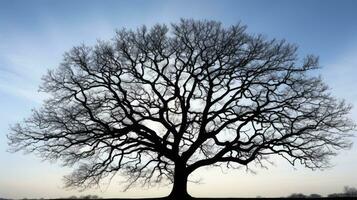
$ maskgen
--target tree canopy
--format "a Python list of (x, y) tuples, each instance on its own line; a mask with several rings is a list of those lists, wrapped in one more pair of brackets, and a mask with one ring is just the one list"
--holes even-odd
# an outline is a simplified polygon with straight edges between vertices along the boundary
[(44, 76), (40, 90), (50, 95), (41, 108), (33, 111), (32, 116), (23, 122), (12, 126), (12, 130), (8, 137), (11, 148), (15, 151), (22, 150), (35, 153), (47, 160), (60, 160), (65, 166), (75, 166), (73, 173), (66, 177), (66, 186), (84, 188), (99, 184), (103, 178), (114, 175), (119, 172), (129, 178), (128, 188), (133, 183), (153, 184), (167, 180), (173, 183), (172, 198), (183, 198), (188, 195), (186, 190), (187, 178), (195, 170), (204, 166), (218, 166), (237, 167), (255, 163), (261, 164), (272, 155), (279, 155), (293, 165), (297, 162), (312, 169), (328, 166), (329, 158), (339, 150), (350, 147), (349, 132), (355, 126), (348, 117), (351, 106), (331, 95), (327, 86), (320, 78), (312, 75), (313, 70), (319, 68), (317, 57), (309, 55), (302, 59), (297, 56), (297, 47), (282, 40), (270, 40), (261, 35), (248, 34), (245, 26), (239, 25), (225, 26), (215, 21), (182, 20), (169, 26), (157, 25), (150, 28), (144, 26), (134, 30), (119, 29), (111, 41), (100, 41), (94, 46), (79, 45), (66, 53), (60, 66)]

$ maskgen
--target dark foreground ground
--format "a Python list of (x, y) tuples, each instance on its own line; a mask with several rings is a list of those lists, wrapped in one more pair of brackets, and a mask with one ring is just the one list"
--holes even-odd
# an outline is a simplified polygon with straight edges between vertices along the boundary
[[(331, 197), (313, 198), (290, 198), (283, 197), (279, 198), (191, 198), (191, 200), (280, 200), (284, 199), (291, 200), (297, 199), (316, 200), (335, 200), (333, 199), (340, 200), (357, 200), (357, 197)], [(109, 198), (101, 200), (171, 200), (167, 198), (145, 198), (137, 199), (131, 198), (125, 199), (119, 198), (121, 199), (113, 198)], [(68, 200), (66, 199), (54, 199), (57, 200)], [(79, 198), (75, 199), (78, 200), (82, 200)]]
[[(321, 198), (289, 198), (284, 197), (280, 198), (190, 198), (193, 200), (277, 200), (288, 199), (286, 200), (293, 199), (291, 200), (297, 199), (316, 200), (324, 200), (322, 199), (331, 200), (335, 199), (340, 200), (338, 199), (345, 200), (357, 200), (357, 197), (340, 197), (336, 198), (336, 197), (331, 198), (327, 197)], [(148, 199), (109, 199), (112, 200), (169, 200), (171, 199), (163, 198), (152, 198)]]
[[(357, 200), (357, 197), (331, 197), (311, 198), (297, 198), (285, 197), (281, 197), (279, 198), (190, 198), (190, 200), (280, 200), (284, 199), (291, 200), (301, 199), (308, 200), (352, 200)], [(133, 198), (125, 198), (127, 199), (119, 198), (99, 198), (99, 200), (172, 200), (168, 198), (139, 198), (141, 199)], [(54, 199), (50, 199), (53, 200), (67, 200), (72, 198), (56, 198)], [(72, 199), (79, 200), (88, 200), (88, 198), (74, 198)], [(0, 200), (11, 200), (9, 199), (8, 199), (0, 198)], [(41, 198), (41, 200), (46, 200), (48, 199)], [(31, 199), (27, 199), (26, 197), (26, 200), (33, 200)], [(96, 199), (94, 198), (89, 198), (92, 199)]]

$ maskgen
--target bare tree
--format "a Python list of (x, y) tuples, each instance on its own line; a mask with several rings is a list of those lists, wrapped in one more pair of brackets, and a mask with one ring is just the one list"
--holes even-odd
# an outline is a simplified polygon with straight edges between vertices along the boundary
[(99, 184), (102, 179), (120, 172), (128, 177), (128, 187), (139, 181), (149, 185), (166, 181), (173, 182), (173, 188), (169, 198), (180, 199), (188, 198), (187, 187), (188, 175), (202, 166), (216, 166), (237, 167), (255, 163), (261, 164), (273, 154), (281, 156), (293, 165), (298, 162), (312, 169), (326, 167), (330, 156), (335, 155), (336, 151), (350, 146), (348, 131), (355, 127), (347, 115), (352, 107), (331, 96), (327, 87), (319, 77), (313, 77), (311, 71), (318, 68), (318, 59), (312, 55), (299, 60), (296, 46), (277, 40), (267, 40), (262, 36), (245, 33), (246, 26), (237, 25), (226, 27), (215, 21), (182, 20), (169, 28), (164, 25), (156, 25), (149, 29), (144, 26), (135, 31), (119, 30), (112, 41), (106, 42), (100, 41), (93, 47), (79, 46), (66, 53), (60, 67), (47, 73), (40, 90), (51, 95), (40, 110), (34, 110), (32, 117), (19, 124), (14, 125), (8, 136), (12, 150), (23, 150), (36, 153), (47, 160), (61, 160), (65, 166), (77, 166), (76, 170), (66, 178), (66, 186), (84, 188)]

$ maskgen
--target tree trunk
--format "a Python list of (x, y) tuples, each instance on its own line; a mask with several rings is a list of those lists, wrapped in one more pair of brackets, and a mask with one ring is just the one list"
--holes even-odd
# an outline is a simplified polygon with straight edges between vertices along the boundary
[(187, 186), (188, 174), (185, 169), (185, 165), (183, 164), (176, 164), (175, 166), (174, 181), (172, 190), (169, 196), (169, 199), (172, 200), (185, 200), (190, 199), (191, 196), (188, 194), (187, 190)]

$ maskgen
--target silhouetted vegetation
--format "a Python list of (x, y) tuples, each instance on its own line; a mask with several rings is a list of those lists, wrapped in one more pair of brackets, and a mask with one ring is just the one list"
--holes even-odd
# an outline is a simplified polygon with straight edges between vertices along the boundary
[(327, 167), (330, 156), (335, 155), (337, 150), (350, 148), (349, 133), (355, 126), (347, 116), (351, 107), (331, 96), (325, 83), (318, 77), (311, 76), (313, 70), (319, 67), (318, 58), (310, 55), (301, 60), (297, 54), (297, 47), (284, 41), (269, 40), (260, 35), (247, 34), (246, 27), (239, 24), (226, 27), (215, 21), (182, 20), (169, 28), (165, 25), (156, 25), (149, 29), (144, 26), (135, 31), (123, 29), (117, 32), (113, 40), (109, 42), (100, 41), (93, 47), (81, 45), (66, 53), (60, 66), (43, 77), (42, 91), (51, 95), (42, 108), (34, 111), (32, 116), (22, 123), (14, 125), (8, 136), (12, 150), (33, 152), (47, 160), (61, 160), (65, 166), (78, 167), (71, 175), (65, 177), (65, 186), (85, 188), (99, 184), (105, 178), (120, 172), (128, 178), (127, 188), (135, 184), (152, 185), (165, 181), (174, 184), (169, 198), (179, 200), (188, 199), (187, 184), (189, 175), (199, 168), (206, 166), (217, 166), (233, 168), (248, 167), (252, 162), (263, 167), (270, 155), (277, 155), (294, 165), (298, 163), (312, 169)]
[(311, 194), (310, 193), (309, 198), (320, 198), (323, 196), (319, 194)]
[[(344, 188), (344, 192), (342, 193), (338, 193), (328, 194), (326, 198), (356, 198), (357, 200), (357, 189), (353, 187), (345, 186)], [(300, 193), (295, 193), (290, 195), (286, 198), (296, 198), (300, 199), (305, 198), (316, 198), (314, 199), (324, 198), (322, 195), (316, 194), (307, 195)]]
[(63, 198), (66, 199), (103, 199), (97, 195), (83, 195), (78, 197), (76, 196), (71, 196), (67, 198)]
[(306, 198), (307, 196), (301, 193), (294, 193), (289, 196), (287, 197), (290, 198)]
[(306, 198), (313, 199), (317, 198), (316, 199), (322, 198), (322, 195), (317, 194), (313, 194), (307, 195), (300, 193), (295, 193), (290, 195), (286, 198), (292, 198), (301, 199)]
[[(351, 187), (345, 186), (343, 192), (341, 193), (336, 193), (327, 195), (327, 197), (323, 197), (322, 195), (318, 194), (313, 194), (307, 195), (300, 193), (295, 193), (290, 195), (286, 197), (268, 198), (263, 197), (259, 196), (255, 198), (197, 198), (191, 197), (188, 199), (197, 200), (239, 200), (260, 199), (312, 199), (310, 200), (317, 199), (315, 200), (322, 199), (357, 199), (357, 190), (355, 187)], [(77, 200), (81, 199), (85, 200), (86, 199), (106, 199), (115, 200), (113, 199), (122, 200), (172, 200), (172, 198), (170, 197), (147, 198), (137, 198), (139, 199), (131, 198), (102, 198), (96, 195), (83, 195), (78, 197), (76, 196), (72, 196), (65, 198), (56, 198), (53, 200), (58, 200), (77, 199)], [(0, 200), (9, 200), (4, 198), (0, 198)], [(29, 200), (31, 199), (25, 198), (23, 200)], [(42, 198), (40, 199), (44, 199), (46, 198)]]
[(328, 197), (335, 197), (333, 198), (340, 197), (355, 197), (357, 200), (357, 189), (353, 187), (346, 186), (344, 187), (344, 191), (343, 193), (339, 193), (329, 194)]

